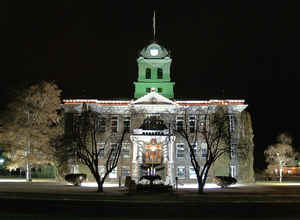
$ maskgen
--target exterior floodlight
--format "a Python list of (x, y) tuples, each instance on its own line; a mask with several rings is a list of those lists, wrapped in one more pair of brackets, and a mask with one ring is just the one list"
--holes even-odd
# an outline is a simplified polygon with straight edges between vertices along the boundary
[(3, 158), (0, 158), (0, 165), (3, 165), (5, 161)]

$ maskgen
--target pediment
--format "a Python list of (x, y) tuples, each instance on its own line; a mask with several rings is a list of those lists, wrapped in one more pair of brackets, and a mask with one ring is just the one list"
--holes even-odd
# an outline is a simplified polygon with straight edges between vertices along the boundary
[(149, 93), (142, 97), (141, 97), (133, 102), (132, 104), (162, 104), (173, 105), (177, 105), (176, 103), (169, 99), (161, 95), (154, 91), (153, 91)]

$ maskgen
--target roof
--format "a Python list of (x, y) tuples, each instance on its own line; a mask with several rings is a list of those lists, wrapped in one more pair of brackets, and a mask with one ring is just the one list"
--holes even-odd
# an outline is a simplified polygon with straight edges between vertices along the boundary
[(86, 99), (71, 99), (63, 100), (64, 105), (76, 105), (85, 103), (88, 104), (94, 104), (102, 106), (121, 106), (136, 105), (151, 104), (155, 105), (164, 104), (170, 105), (189, 106), (199, 106), (220, 105), (224, 105), (222, 106), (231, 105), (246, 105), (245, 100), (225, 99), (197, 100), (172, 100), (165, 97), (154, 91), (151, 92), (142, 97), (138, 99), (134, 100), (126, 100), (128, 101), (120, 100), (108, 100)]
[(143, 58), (150, 59), (160, 59), (169, 56), (169, 53), (166, 48), (165, 48), (154, 42), (150, 44), (141, 50), (140, 54)]

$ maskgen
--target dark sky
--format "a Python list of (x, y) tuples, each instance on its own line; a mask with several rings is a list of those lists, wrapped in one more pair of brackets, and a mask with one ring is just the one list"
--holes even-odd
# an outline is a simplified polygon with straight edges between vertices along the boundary
[(139, 51), (153, 40), (152, 27), (153, 10), (156, 10), (158, 42), (172, 52), (172, 79), (176, 82), (175, 91), (176, 98), (187, 98), (200, 99), (221, 98), (223, 89), (225, 98), (244, 98), (249, 105), (248, 109), (252, 115), (255, 133), (256, 157), (256, 167), (261, 168), (264, 148), (273, 141), (275, 136), (281, 131), (291, 132), (295, 139), (295, 146), (299, 145), (298, 131), (299, 115), (298, 111), (299, 69), (299, 16), (296, 1), (287, 1), (260, 3), (263, 1), (208, 1), (155, 1), (102, 1), (62, 1), (3, 1), (0, 6), (1, 10), (0, 22), (2, 29), (1, 41), (2, 61), (0, 85), (1, 85), (1, 103), (5, 103), (8, 88), (27, 79), (55, 79), (63, 91), (63, 98), (75, 98), (82, 97), (104, 99), (113, 98), (133, 98), (133, 83), (137, 78), (137, 66), (136, 61)]

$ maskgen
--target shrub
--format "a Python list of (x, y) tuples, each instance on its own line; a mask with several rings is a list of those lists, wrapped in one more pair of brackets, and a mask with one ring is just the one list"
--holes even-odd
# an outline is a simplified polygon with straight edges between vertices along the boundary
[(213, 178), (213, 182), (217, 185), (222, 187), (223, 188), (227, 187), (227, 186), (236, 184), (237, 182), (237, 180), (235, 178), (227, 176), (216, 176)]
[(69, 174), (65, 176), (65, 180), (70, 183), (76, 186), (80, 186), (82, 183), (82, 182), (86, 181), (87, 177), (87, 175), (85, 174)]

